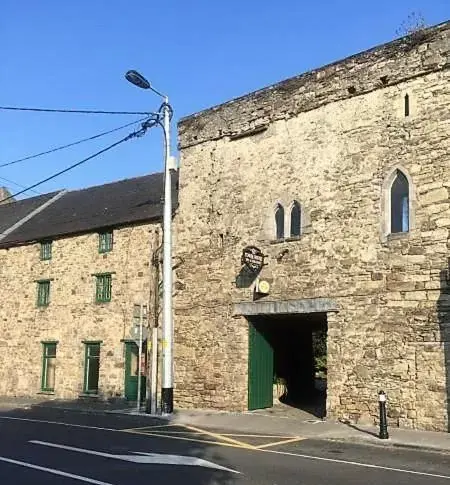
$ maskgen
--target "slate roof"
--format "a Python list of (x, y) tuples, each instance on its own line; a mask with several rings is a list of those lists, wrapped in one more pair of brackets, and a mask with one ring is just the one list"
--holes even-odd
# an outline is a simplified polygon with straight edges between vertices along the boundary
[(15, 224), (31, 212), (35, 210), (58, 193), (54, 192), (17, 201), (0, 204), (0, 233), (3, 233), (7, 229)]
[[(160, 219), (163, 214), (162, 196), (163, 192), (163, 173), (156, 173), (150, 175), (128, 179), (116, 182), (74, 191), (68, 191), (57, 200), (14, 231), (0, 242), (0, 247), (5, 247), (18, 245), (33, 241), (59, 237), (72, 234), (89, 232), (112, 227)], [(13, 210), (18, 203), (31, 208), (31, 198), (0, 207), (0, 224), (10, 226), (11, 217), (3, 223), (3, 211), (7, 210), (25, 215), (24, 211)], [(178, 197), (178, 174), (173, 172), (172, 177), (173, 187), (172, 191), (173, 207), (176, 208)], [(42, 204), (55, 193), (43, 195)]]

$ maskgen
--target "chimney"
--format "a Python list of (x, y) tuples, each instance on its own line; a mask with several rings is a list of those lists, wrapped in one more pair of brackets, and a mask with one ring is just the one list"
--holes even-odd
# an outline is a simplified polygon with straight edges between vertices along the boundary
[(12, 202), (16, 201), (15, 200), (14, 198), (8, 199), (7, 201), (3, 202), (4, 199), (11, 196), (11, 194), (9, 190), (5, 187), (0, 187), (0, 205)]

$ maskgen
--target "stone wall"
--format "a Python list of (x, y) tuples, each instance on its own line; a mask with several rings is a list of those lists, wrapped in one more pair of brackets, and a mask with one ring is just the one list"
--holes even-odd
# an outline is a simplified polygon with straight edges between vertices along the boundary
[[(57, 348), (55, 398), (76, 399), (83, 392), (84, 352), (84, 341), (102, 340), (100, 359), (99, 396), (105, 398), (124, 396), (124, 345), (121, 339), (128, 338), (133, 319), (133, 304), (149, 303), (152, 308), (154, 290), (153, 271), (150, 262), (152, 251), (158, 246), (157, 224), (144, 224), (115, 229), (113, 251), (99, 255), (97, 233), (60, 238), (53, 242), (52, 259), (48, 261), (40, 261), (39, 243), (0, 250), (0, 293), (5, 296), (0, 307), (0, 395), (17, 396), (33, 396), (40, 392), (42, 365), (42, 341), (58, 340)], [(95, 303), (95, 273), (112, 272), (112, 298), (110, 303)], [(51, 279), (50, 306), (42, 308), (37, 307), (37, 283), (38, 279)]]
[[(175, 320), (176, 324), (175, 368), (177, 405), (237, 410), (247, 409), (248, 324), (244, 317), (233, 316), (233, 303), (252, 300), (252, 288), (239, 288), (236, 282), (243, 247), (254, 243), (269, 257), (260, 277), (271, 282), (270, 300), (329, 297), (338, 303), (339, 313), (328, 313), (328, 416), (374, 422), (377, 414), (377, 391), (382, 388), (388, 393), (390, 422), (405, 427), (444, 430), (448, 425), (447, 394), (449, 386), (446, 375), (444, 346), (448, 312), (437, 312), (449, 303), (445, 279), (450, 242), (450, 170), (449, 149), (450, 99), (448, 61), (449, 23), (427, 31), (416, 44), (399, 41), (185, 119), (180, 125), (181, 163), (179, 209), (175, 220), (176, 252), (183, 262), (176, 272)], [(385, 233), (386, 179), (400, 166), (411, 180), (411, 232), (391, 237)], [(307, 223), (302, 237), (280, 242), (274, 242), (274, 206), (279, 201), (287, 208), (294, 199), (301, 203)], [(404, 95), (410, 98), (410, 115), (405, 118)], [(349, 94), (348, 85), (356, 86), (356, 94)]]
[(0, 204), (9, 203), (15, 200), (14, 198), (8, 199), (9, 200), (4, 200), (11, 196), (11, 194), (9, 190), (5, 187), (0, 187)]
[(228, 136), (239, 136), (243, 133), (261, 128), (276, 120), (289, 118), (330, 103), (366, 94), (384, 87), (398, 85), (408, 80), (448, 66), (449, 44), (448, 40), (449, 22), (442, 24), (369, 50), (315, 70), (310, 71), (212, 108), (182, 119), (179, 125), (179, 141), (182, 148)]

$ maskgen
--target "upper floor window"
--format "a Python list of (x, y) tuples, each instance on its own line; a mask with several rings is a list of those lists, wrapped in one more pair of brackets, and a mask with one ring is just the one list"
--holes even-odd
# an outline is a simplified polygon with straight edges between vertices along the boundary
[(42, 280), (37, 282), (37, 306), (42, 307), (48, 306), (50, 302), (50, 280)]
[(275, 227), (276, 239), (282, 239), (285, 237), (284, 234), (284, 209), (282, 205), (278, 203), (275, 210)]
[(52, 257), (52, 241), (42, 241), (40, 244), (40, 259), (43, 260), (50, 260)]
[(301, 234), (301, 209), (300, 204), (296, 201), (294, 201), (291, 208), (290, 219), (290, 236), (293, 237), (300, 236)]
[(96, 275), (96, 303), (102, 303), (111, 301), (112, 283), (112, 275), (109, 273), (100, 274)]
[(408, 232), (410, 224), (409, 221), (409, 184), (405, 175), (399, 170), (397, 170), (390, 189), (390, 213), (391, 233)]
[(113, 230), (110, 230), (99, 233), (99, 253), (104, 253), (112, 251), (113, 247)]

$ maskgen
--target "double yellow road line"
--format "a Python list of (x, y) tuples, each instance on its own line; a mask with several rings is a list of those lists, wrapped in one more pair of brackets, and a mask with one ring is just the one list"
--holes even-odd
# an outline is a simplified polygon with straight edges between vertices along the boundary
[[(296, 436), (287, 436), (271, 435), (249, 434), (223, 433), (218, 433), (195, 427), (186, 425), (169, 424), (127, 429), (122, 430), (123, 432), (186, 441), (229, 447), (240, 448), (257, 451), (266, 449), (272, 447), (301, 441), (307, 438)], [(243, 441), (242, 438), (252, 438), (273, 440), (260, 445), (256, 445)], [(172, 431), (170, 427), (176, 427), (183, 428), (183, 431)], [(202, 438), (203, 436), (212, 439), (208, 439)]]

